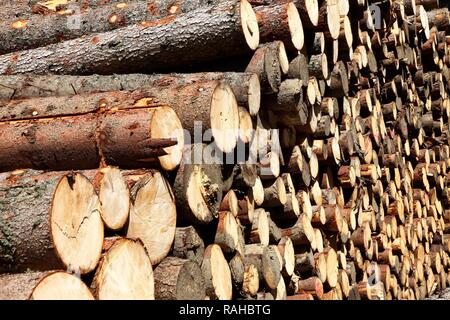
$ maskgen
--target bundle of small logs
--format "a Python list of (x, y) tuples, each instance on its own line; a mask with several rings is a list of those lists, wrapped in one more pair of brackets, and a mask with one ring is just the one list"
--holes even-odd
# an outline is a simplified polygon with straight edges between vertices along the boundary
[(450, 286), (450, 39), (449, 10), (438, 0), (157, 0), (47, 0), (3, 0), (0, 21), (0, 299), (242, 299), (249, 300), (424, 299)]

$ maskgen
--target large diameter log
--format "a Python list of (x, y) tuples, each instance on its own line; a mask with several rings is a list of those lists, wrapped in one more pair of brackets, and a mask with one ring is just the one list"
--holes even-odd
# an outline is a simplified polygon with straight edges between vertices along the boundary
[(30, 299), (33, 300), (94, 300), (94, 297), (88, 287), (83, 283), (81, 279), (74, 275), (69, 274), (65, 272), (56, 272), (44, 277), (36, 286), (31, 294)]
[(0, 271), (46, 270), (60, 268), (65, 268), (82, 273), (87, 273), (95, 269), (99, 261), (103, 243), (103, 224), (100, 214), (100, 202), (91, 183), (84, 175), (64, 172), (45, 173), (33, 171), (19, 171), (3, 174), (0, 180), (0, 201), (2, 208), (0, 219), (1, 230), (0, 253)]
[(111, 248), (107, 251), (97, 269), (91, 286), (96, 296), (99, 300), (154, 300), (154, 279), (152, 265), (149, 257), (141, 241), (123, 238), (115, 241)]
[(204, 276), (206, 288), (206, 295), (212, 299), (225, 300), (231, 300), (232, 296), (232, 281), (230, 269), (220, 247), (216, 244), (212, 244), (205, 249), (204, 258), (201, 267)]
[(156, 300), (204, 300), (206, 292), (205, 291), (205, 285), (203, 275), (200, 266), (193, 261), (172, 257), (168, 257), (162, 261), (154, 271), (155, 291), (155, 296)]
[(201, 158), (207, 154), (209, 146), (198, 144), (186, 146), (181, 164), (178, 170), (173, 187), (177, 207), (178, 217), (181, 220), (188, 221), (194, 223), (206, 224), (210, 222), (218, 216), (223, 194), (222, 186), (223, 182), (221, 165), (212, 163), (210, 158)]
[[(151, 124), (156, 134), (162, 134), (176, 138), (180, 141), (184, 140), (182, 129), (187, 130), (193, 140), (199, 121), (202, 134), (210, 128), (212, 136), (220, 149), (225, 152), (229, 152), (235, 148), (238, 137), (239, 122), (237, 101), (230, 86), (221, 81), (207, 79), (200, 74), (192, 77), (172, 76), (153, 76), (146, 85), (138, 86), (143, 78), (134, 85), (129, 85), (130, 90), (118, 92), (117, 91), (76, 95), (68, 99), (62, 98), (46, 98), (21, 101), (12, 101), (1, 108), (0, 120), (20, 120), (71, 115), (75, 114), (99, 112), (103, 110), (111, 110), (148, 107), (149, 108), (171, 106), (181, 120), (172, 119), (173, 123), (164, 117), (174, 117), (156, 114), (164, 119), (151, 120), (160, 124)], [(175, 154), (180, 157), (181, 149), (180, 146)], [(77, 109), (72, 106), (79, 106)]]
[(95, 300), (89, 288), (78, 278), (74, 275), (59, 271), (50, 271), (42, 272), (30, 272), (15, 274), (4, 274), (0, 276), (0, 300), (64, 300)]
[[(134, 96), (128, 92), (117, 92), (117, 94), (99, 94), (79, 95), (69, 98), (44, 98), (20, 101), (16, 104), (3, 108), (0, 123), (1, 136), (7, 137), (0, 146), (0, 169), (4, 171), (20, 168), (35, 168), (60, 170), (76, 168), (81, 169), (98, 168), (101, 160), (110, 165), (142, 167), (149, 161), (158, 161), (163, 168), (171, 170), (177, 167), (181, 159), (181, 144), (176, 143), (184, 140), (182, 126), (175, 112), (170, 107), (137, 107), (144, 102), (138, 101), (142, 95)], [(100, 109), (111, 107), (107, 112)], [(131, 106), (135, 109), (126, 110)]]
[(132, 204), (127, 232), (127, 237), (140, 239), (144, 245), (147, 251), (152, 264), (156, 264), (166, 257), (172, 246), (174, 240), (177, 214), (174, 196), (170, 186), (165, 178), (158, 172), (151, 172), (140, 179), (133, 187), (131, 191), (132, 195)]
[[(256, 115), (260, 107), (260, 83), (257, 75), (250, 73), (220, 72), (203, 72), (205, 73), (183, 74), (160, 74), (148, 75), (144, 74), (102, 75), (75, 76), (67, 75), (17, 75), (5, 76), (0, 78), (0, 100), (24, 99), (40, 97), (63, 96), (71, 96), (76, 94), (102, 92), (125, 90), (133, 91), (145, 87), (162, 86), (167, 87), (174, 86), (183, 86), (192, 85), (195, 83), (216, 80), (223, 81), (230, 85), (239, 105), (247, 107), (251, 115)], [(197, 88), (202, 93), (205, 89)], [(189, 98), (183, 93), (184, 99)], [(173, 98), (173, 93), (167, 96)]]
[(315, 234), (313, 229), (311, 223), (306, 214), (301, 214), (294, 226), (282, 230), (282, 235), (285, 236), (290, 237), (294, 245), (298, 245), (311, 244), (312, 247), (315, 247)]
[(174, 15), (154, 21), (144, 22), (139, 24), (89, 36), (66, 41), (40, 48), (4, 55), (0, 60), (0, 74), (18, 74), (25, 73), (48, 74), (105, 74), (146, 71), (154, 71), (189, 65), (199, 61), (203, 63), (249, 52), (249, 47), (255, 50), (259, 43), (259, 32), (255, 15), (251, 7), (246, 0), (242, 0), (239, 4), (234, 1), (222, 2), (212, 7), (208, 6), (184, 14)]
[(202, 6), (206, 5), (206, 1), (194, 1), (188, 0), (174, 4), (169, 1), (157, 1), (149, 4), (144, 1), (133, 1), (125, 3), (112, 3), (99, 6), (86, 8), (84, 4), (82, 8), (69, 2), (68, 9), (59, 11), (58, 14), (38, 15), (33, 15), (28, 19), (13, 19), (0, 23), (1, 36), (3, 40), (0, 46), (0, 54), (45, 46), (53, 43), (76, 38), (94, 33), (99, 33), (112, 30), (129, 25), (139, 23), (144, 21), (151, 22), (169, 16), (176, 15), (194, 10)]

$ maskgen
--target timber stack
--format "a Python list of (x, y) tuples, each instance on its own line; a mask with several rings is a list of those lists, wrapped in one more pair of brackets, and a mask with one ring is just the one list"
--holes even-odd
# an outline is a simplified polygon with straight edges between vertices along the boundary
[(450, 37), (449, 12), (439, 0), (204, 0), (162, 1), (5, 0), (0, 21), (0, 299), (149, 299), (342, 300), (424, 299), (450, 286)]

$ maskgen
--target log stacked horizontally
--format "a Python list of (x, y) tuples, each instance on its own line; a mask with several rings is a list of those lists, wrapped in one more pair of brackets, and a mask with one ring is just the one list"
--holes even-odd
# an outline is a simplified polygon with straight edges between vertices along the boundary
[[(449, 11), (436, 1), (266, 0), (187, 0), (175, 3), (164, 1), (95, 1), (61, 0), (44, 2), (6, 1), (0, 24), (0, 102), (0, 299), (131, 299), (360, 300), (424, 299), (450, 286), (450, 36)], [(83, 27), (72, 28), (75, 20)]]

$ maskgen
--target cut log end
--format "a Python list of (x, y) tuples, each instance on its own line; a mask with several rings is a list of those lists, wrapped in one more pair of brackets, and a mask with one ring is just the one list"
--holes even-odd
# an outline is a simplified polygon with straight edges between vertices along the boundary
[(302, 24), (298, 10), (294, 4), (293, 2), (290, 2), (287, 9), (288, 23), (291, 35), (292, 42), (294, 46), (297, 50), (301, 50), (303, 48), (304, 42), (304, 33)]
[[(250, 114), (250, 115), (254, 116), (257, 115), (260, 109), (261, 101), (261, 86), (259, 78), (257, 74), (252, 74), (249, 81), (248, 98), (248, 106)], [(287, 61), (287, 56), (286, 59)]]
[(181, 161), (184, 144), (184, 134), (183, 127), (180, 120), (174, 110), (169, 107), (159, 107), (153, 115), (151, 126), (152, 137), (156, 139), (160, 138), (163, 139), (172, 138), (177, 140), (177, 144), (163, 149), (167, 154), (158, 158), (162, 168), (168, 171), (171, 171), (178, 167)]
[(94, 277), (93, 284), (93, 288), (98, 299), (103, 300), (136, 300), (154, 300), (154, 282), (152, 266), (150, 259), (144, 247), (140, 241), (128, 239), (117, 240), (104, 257)]
[(134, 238), (139, 238), (143, 243), (149, 254), (152, 264), (157, 264), (165, 257), (170, 250), (175, 236), (176, 218), (176, 209), (174, 197), (171, 188), (165, 178), (159, 172), (155, 172), (146, 175), (136, 183), (132, 190), (133, 195), (133, 204), (130, 215), (130, 220), (127, 232), (127, 237)]
[(63, 272), (55, 272), (43, 278), (34, 289), (30, 297), (30, 300), (94, 300), (94, 297), (89, 289), (80, 279), (73, 275)]
[(310, 22), (313, 26), (317, 26), (319, 19), (319, 11), (318, 0), (305, 0), (305, 5), (306, 9)]
[(236, 146), (239, 134), (239, 117), (237, 101), (230, 86), (224, 83), (220, 83), (215, 89), (212, 97), (211, 108), (211, 124), (212, 134), (217, 145), (220, 150), (226, 153), (231, 152)]
[(101, 208), (100, 202), (90, 181), (84, 176), (80, 174), (76, 174), (72, 176), (67, 175), (62, 178), (56, 188), (54, 195), (50, 214), (51, 232), (56, 252), (68, 269), (83, 274), (87, 273), (95, 269), (100, 258), (103, 242), (104, 235), (103, 224), (100, 213)]
[(283, 42), (280, 41), (279, 43), (278, 50), (278, 55), (280, 67), (283, 74), (287, 74), (289, 70), (289, 61), (286, 49)]
[(259, 44), (259, 29), (257, 19), (255, 13), (250, 4), (247, 0), (241, 0), (240, 5), (241, 24), (244, 35), (247, 43), (250, 48), (255, 51)]
[(204, 259), (202, 265), (202, 269), (205, 279), (207, 296), (213, 299), (226, 300), (231, 300), (232, 296), (232, 285), (231, 272), (220, 247), (215, 244), (211, 244), (205, 250)]
[(106, 226), (112, 230), (120, 230), (127, 222), (130, 210), (130, 192), (121, 172), (118, 168), (107, 167), (107, 168), (100, 169), (103, 175), (99, 192), (99, 198), (101, 205), (101, 216)]

